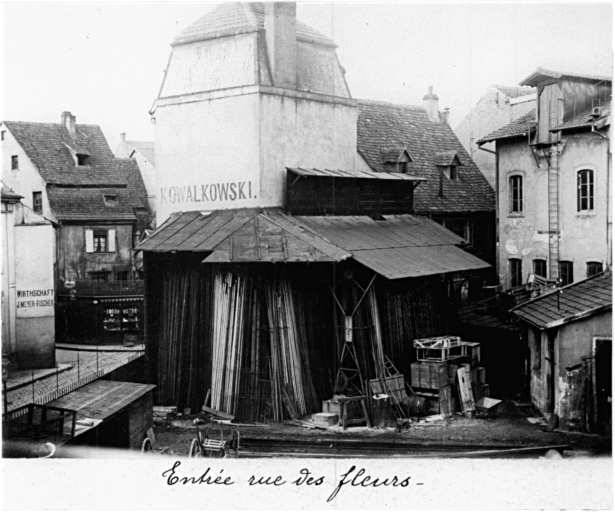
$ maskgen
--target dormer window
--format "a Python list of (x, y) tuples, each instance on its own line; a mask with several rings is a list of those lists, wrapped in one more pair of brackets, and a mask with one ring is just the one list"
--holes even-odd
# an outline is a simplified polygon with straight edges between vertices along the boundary
[(412, 161), (412, 158), (406, 148), (402, 146), (397, 147), (381, 148), (381, 154), (382, 162), (384, 166), (385, 172), (396, 173), (403, 173), (407, 174), (409, 171), (409, 165)]
[(106, 206), (110, 207), (117, 206), (117, 195), (115, 194), (103, 194), (104, 201)]
[(456, 165), (453, 165), (449, 166), (447, 175), (450, 180), (457, 180), (458, 178), (458, 166)]
[(77, 167), (90, 166), (90, 154), (86, 149), (75, 142), (71, 142), (70, 144), (64, 143), (65, 146), (69, 151)]
[(434, 163), (440, 169), (439, 190), (438, 197), (444, 197), (444, 176), (451, 181), (457, 181), (459, 178), (459, 167), (463, 165), (460, 160), (455, 150), (437, 152), (434, 156)]

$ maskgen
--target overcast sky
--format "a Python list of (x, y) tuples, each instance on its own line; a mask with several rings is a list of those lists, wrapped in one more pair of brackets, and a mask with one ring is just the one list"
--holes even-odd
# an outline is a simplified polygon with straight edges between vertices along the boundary
[[(298, 18), (334, 39), (353, 97), (420, 105), (429, 84), (440, 97), (440, 109), (451, 107), (451, 125), (456, 126), (491, 84), (516, 85), (537, 67), (612, 75), (612, 8), (610, 3), (569, 2), (565, 3), (415, 3), (298, 2)], [(154, 132), (148, 113), (160, 86), (173, 37), (216, 5), (210, 2), (72, 3), (4, 3), (3, 38), (4, 87), (2, 119), (59, 123), (61, 110), (71, 110), (79, 123), (100, 124), (113, 150), (118, 142), (120, 132), (125, 131), (129, 140), (153, 140)]]

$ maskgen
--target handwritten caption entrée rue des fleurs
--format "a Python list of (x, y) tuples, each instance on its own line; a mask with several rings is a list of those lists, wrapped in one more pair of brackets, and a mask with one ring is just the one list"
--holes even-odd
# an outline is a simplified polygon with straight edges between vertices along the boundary
[[(333, 501), (344, 487), (376, 488), (380, 487), (399, 488), (406, 488), (410, 486), (411, 476), (400, 477), (396, 475), (385, 478), (369, 475), (364, 468), (358, 468), (352, 465), (342, 476), (329, 496), (327, 502)], [(162, 473), (162, 477), (165, 478), (167, 486), (184, 485), (202, 485), (233, 486), (238, 482), (231, 476), (225, 475), (222, 468), (217, 476), (210, 466), (199, 476), (187, 475), (181, 475), (178, 469), (181, 465), (181, 461), (176, 461), (173, 466)], [(325, 476), (317, 476), (305, 467), (299, 471), (297, 475), (290, 477), (279, 475), (253, 475), (245, 482), (250, 486), (277, 487), (286, 485), (318, 487), (326, 483)], [(417, 481), (414, 485), (424, 485)]]

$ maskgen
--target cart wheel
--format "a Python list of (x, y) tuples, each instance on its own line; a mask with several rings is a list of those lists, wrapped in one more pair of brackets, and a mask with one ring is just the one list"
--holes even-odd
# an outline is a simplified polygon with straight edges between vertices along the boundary
[(192, 441), (189, 452), (189, 457), (192, 458), (200, 457), (201, 456), (201, 452), (198, 439), (194, 438)]
[(151, 452), (153, 447), (152, 444), (151, 440), (147, 437), (144, 438), (141, 449), (142, 453), (144, 453)]

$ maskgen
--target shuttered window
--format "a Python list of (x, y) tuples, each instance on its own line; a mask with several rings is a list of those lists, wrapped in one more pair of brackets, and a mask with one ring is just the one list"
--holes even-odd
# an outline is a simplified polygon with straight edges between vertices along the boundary
[(86, 229), (85, 233), (86, 245), (86, 253), (92, 253), (109, 252), (111, 253), (116, 251), (116, 229)]

